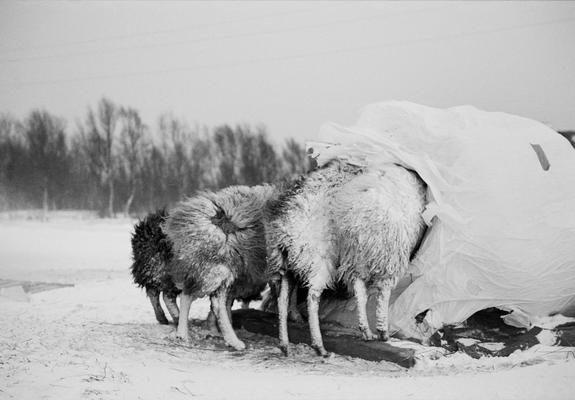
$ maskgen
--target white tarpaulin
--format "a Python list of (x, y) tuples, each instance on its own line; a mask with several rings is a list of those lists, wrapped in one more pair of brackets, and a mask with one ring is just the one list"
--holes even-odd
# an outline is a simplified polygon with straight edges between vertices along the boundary
[[(428, 204), (424, 216), (430, 228), (423, 244), (410, 267), (409, 284), (392, 305), (390, 319), (392, 330), (399, 330), (407, 336), (423, 338), (445, 324), (459, 323), (477, 311), (490, 307), (511, 309), (515, 318), (521, 317), (527, 321), (554, 313), (574, 314), (575, 306), (575, 152), (566, 139), (541, 123), (509, 114), (482, 111), (468, 105), (442, 110), (405, 102), (385, 102), (365, 107), (356, 125), (348, 128), (332, 124), (323, 125), (319, 135), (319, 142), (310, 144), (320, 165), (334, 156), (372, 167), (391, 162), (399, 164), (416, 171), (428, 185)], [(424, 323), (432, 329), (424, 331), (413, 317), (428, 309)]]

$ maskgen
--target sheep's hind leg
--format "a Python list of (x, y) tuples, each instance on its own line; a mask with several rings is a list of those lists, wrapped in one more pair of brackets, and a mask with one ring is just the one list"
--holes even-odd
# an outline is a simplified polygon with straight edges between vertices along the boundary
[(394, 285), (394, 279), (388, 279), (381, 283), (383, 284), (378, 285), (378, 290), (376, 306), (376, 326), (380, 340), (385, 341), (389, 340), (389, 303), (392, 286)]
[(362, 279), (358, 278), (354, 282), (354, 291), (355, 297), (357, 304), (357, 311), (359, 323), (359, 328), (362, 333), (364, 340), (369, 341), (377, 339), (377, 336), (370, 330), (367, 314), (366, 308), (368, 297), (365, 283)]
[(179, 309), (177, 305), (176, 298), (177, 296), (172, 293), (169, 294), (165, 292), (162, 293), (164, 302), (172, 319), (174, 323), (178, 323), (179, 317)]
[(228, 293), (228, 290), (225, 286), (221, 286), (215, 293), (211, 295), (211, 300), (212, 308), (217, 318), (219, 327), (226, 343), (237, 350), (243, 350), (247, 347), (236, 335), (229, 318), (226, 305)]
[(280, 285), (280, 289), (278, 299), (279, 334), (280, 344), (280, 348), (284, 355), (287, 356), (289, 355), (289, 339), (287, 323), (288, 315), (289, 292), (290, 290), (290, 280), (287, 276), (287, 274), (283, 274), (281, 278)]
[(234, 302), (234, 298), (232, 297), (230, 293), (228, 293), (226, 297), (226, 309), (230, 322), (232, 322), (232, 326), (233, 324), (232, 311), (232, 307)]
[(189, 339), (188, 324), (188, 317), (191, 304), (195, 298), (190, 294), (182, 292), (180, 299), (180, 311), (178, 325), (176, 335), (177, 338), (182, 339), (186, 341)]
[(156, 319), (160, 324), (170, 324), (166, 317), (160, 303), (159, 296), (160, 292), (158, 290), (150, 288), (146, 288), (146, 294), (150, 301), (154, 311)]
[(324, 357), (328, 357), (330, 354), (324, 349), (319, 320), (319, 303), (323, 288), (311, 287), (310, 286), (307, 299), (308, 311), (308, 323), (309, 323), (312, 346), (318, 354)]

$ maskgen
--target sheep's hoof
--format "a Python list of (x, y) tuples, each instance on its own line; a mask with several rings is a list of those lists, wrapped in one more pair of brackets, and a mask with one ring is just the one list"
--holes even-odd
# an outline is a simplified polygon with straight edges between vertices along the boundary
[(168, 319), (164, 316), (164, 317), (159, 316), (157, 317), (156, 318), (158, 323), (164, 325), (169, 325), (169, 323)]
[(379, 339), (382, 341), (388, 341), (390, 337), (389, 336), (388, 332), (385, 330), (378, 330)]
[(321, 353), (321, 357), (325, 359), (331, 359), (333, 357), (334, 353), (326, 351), (322, 354)]
[(365, 341), (372, 341), (377, 340), (378, 336), (371, 331), (370, 329), (365, 329), (367, 330), (362, 330), (362, 334), (364, 342)]
[(175, 339), (180, 341), (187, 342), (189, 341), (189, 334), (184, 334), (176, 333)]
[(280, 346), (279, 347), (282, 352), (284, 356), (289, 357), (290, 353), (289, 348), (289, 344), (280, 344)]
[(237, 341), (232, 342), (234, 343), (228, 343), (228, 345), (235, 349), (237, 351), (241, 351), (246, 350), (247, 347), (245, 343), (239, 340)]
[(315, 345), (312, 346), (318, 355), (322, 357), (327, 358), (331, 356), (331, 353), (327, 352), (323, 346)]

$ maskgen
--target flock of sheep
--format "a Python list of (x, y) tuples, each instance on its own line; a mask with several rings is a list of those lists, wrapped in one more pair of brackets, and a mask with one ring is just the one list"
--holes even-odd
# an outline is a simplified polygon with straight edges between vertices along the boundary
[[(231, 306), (236, 299), (246, 302), (258, 297), (268, 284), (278, 303), (280, 347), (285, 354), (289, 354), (288, 319), (302, 320), (295, 306), (296, 286), (308, 288), (307, 303), (308, 319), (313, 348), (322, 356), (327, 355), (321, 336), (318, 313), (319, 303), (323, 291), (336, 285), (343, 286), (357, 299), (358, 326), (365, 340), (387, 340), (389, 336), (388, 312), (390, 293), (407, 268), (410, 260), (424, 233), (425, 225), (421, 215), (426, 203), (424, 182), (413, 172), (392, 163), (375, 171), (338, 160), (333, 160), (283, 187), (267, 185), (251, 187), (233, 186), (214, 192), (204, 192), (181, 202), (168, 213), (161, 211), (150, 214), (136, 225), (132, 240), (133, 259), (132, 274), (136, 283), (145, 288), (159, 323), (168, 323), (159, 301), (161, 292), (166, 306), (177, 327), (177, 336), (185, 340), (189, 338), (188, 315), (191, 303), (197, 298), (209, 296), (212, 305), (208, 320), (211, 329), (220, 331), (226, 343), (237, 350), (245, 350), (245, 344), (236, 336), (231, 323)], [(367, 293), (370, 288), (377, 289), (376, 334), (370, 329), (366, 311)], [(180, 308), (175, 302), (180, 295)]]

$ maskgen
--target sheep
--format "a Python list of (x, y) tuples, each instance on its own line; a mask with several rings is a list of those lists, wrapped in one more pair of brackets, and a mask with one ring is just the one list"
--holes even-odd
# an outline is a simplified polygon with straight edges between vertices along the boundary
[(164, 231), (173, 244), (175, 256), (178, 261), (170, 271), (173, 280), (182, 291), (180, 302), (181, 311), (176, 336), (187, 341), (189, 336), (188, 332), (187, 317), (191, 303), (197, 297), (210, 296), (211, 308), (226, 343), (237, 350), (245, 350), (245, 345), (236, 335), (231, 324), (231, 306), (235, 298), (248, 298), (261, 293), (267, 283), (267, 277), (265, 273), (267, 269), (264, 231), (262, 219), (265, 204), (276, 194), (276, 187), (266, 185), (254, 187), (236, 186), (229, 187), (216, 192), (206, 191), (179, 203), (172, 211), (163, 226)]
[(162, 293), (165, 304), (174, 322), (179, 319), (179, 311), (176, 300), (180, 292), (176, 287), (168, 273), (167, 265), (172, 261), (173, 256), (171, 243), (162, 231), (160, 226), (167, 216), (166, 210), (162, 209), (149, 214), (135, 225), (131, 240), (133, 262), (131, 268), (131, 272), (134, 281), (137, 285), (146, 289), (146, 293), (152, 305), (157, 321), (161, 324), (169, 324), (160, 303), (159, 296)]
[(368, 286), (377, 289), (376, 317), (378, 337), (384, 341), (389, 338), (388, 313), (390, 292), (407, 268), (412, 254), (426, 230), (422, 215), (425, 204), (426, 186), (416, 174), (402, 167), (391, 164), (374, 171), (333, 159), (327, 165), (303, 178), (278, 197), (277, 201), (269, 203), (265, 223), (268, 258), (268, 273), (280, 281), (278, 303), (280, 347), (285, 354), (289, 355), (289, 342), (287, 328), (287, 304), (294, 278), (308, 287), (307, 305), (312, 347), (322, 356), (328, 355), (323, 345), (318, 314), (320, 296), (325, 288), (333, 288), (335, 284), (342, 284), (356, 297), (359, 328), (365, 340), (378, 339), (369, 327), (366, 308)]
[[(150, 213), (136, 224), (132, 236), (132, 250), (133, 262), (131, 270), (134, 281), (138, 286), (146, 288), (146, 292), (154, 310), (157, 321), (161, 324), (169, 324), (160, 303), (159, 296), (161, 292), (166, 306), (175, 324), (179, 319), (179, 310), (176, 299), (181, 292), (174, 284), (168, 272), (168, 264), (180, 262), (173, 258), (172, 246), (171, 242), (161, 230), (161, 224), (166, 220), (168, 213), (164, 208), (152, 213)], [(211, 311), (207, 319), (209, 329), (217, 334), (217, 326)], [(257, 298), (242, 299), (243, 307), (247, 307), (250, 301)]]

